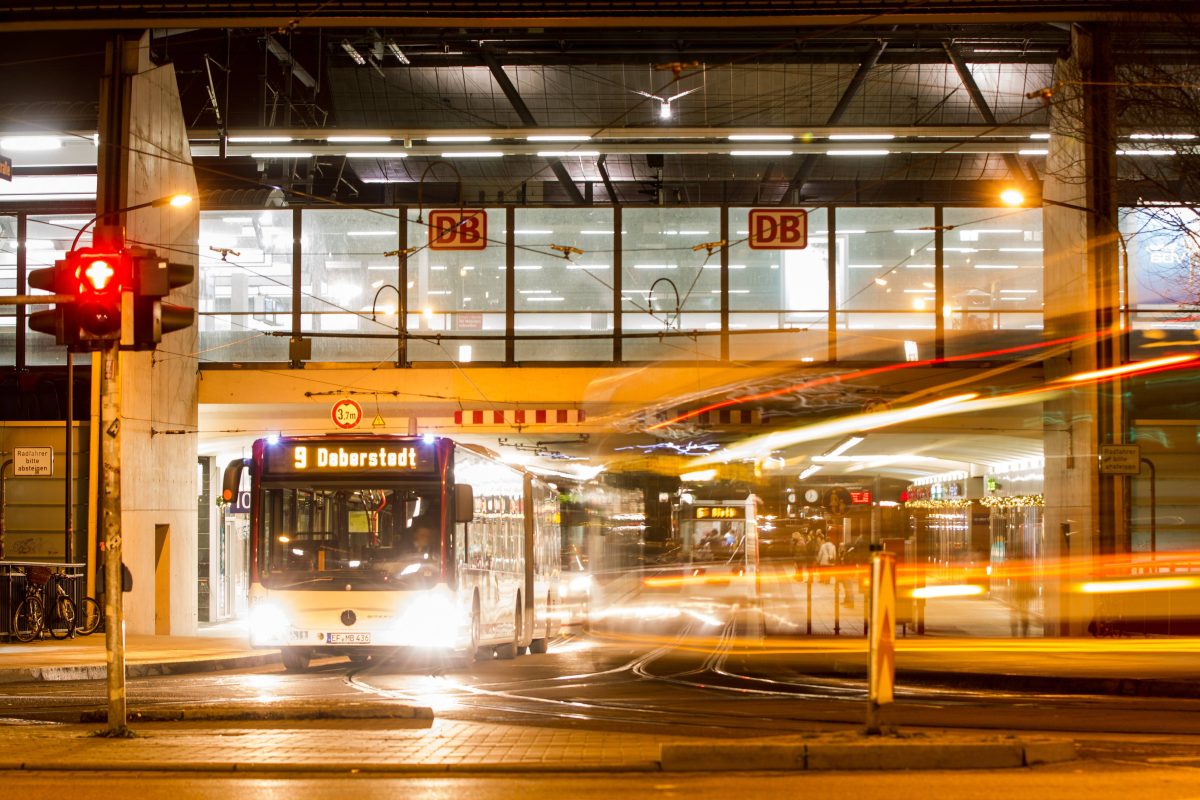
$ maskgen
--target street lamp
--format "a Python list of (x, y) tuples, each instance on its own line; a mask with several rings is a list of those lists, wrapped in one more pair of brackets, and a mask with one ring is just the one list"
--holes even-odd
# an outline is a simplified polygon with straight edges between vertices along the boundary
[(141, 203), (96, 215), (79, 229), (72, 243), (70, 250), (75, 250), (84, 231), (100, 220), (127, 212), (149, 207), (163, 207), (168, 206), (179, 208), (189, 205), (193, 200), (192, 196), (185, 193), (177, 193), (158, 198), (151, 201)]

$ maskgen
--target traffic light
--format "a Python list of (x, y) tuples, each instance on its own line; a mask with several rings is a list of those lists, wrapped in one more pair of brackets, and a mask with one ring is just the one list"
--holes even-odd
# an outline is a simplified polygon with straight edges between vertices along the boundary
[(122, 338), (123, 345), (135, 350), (154, 349), (164, 334), (183, 329), (195, 323), (195, 309), (162, 301), (172, 290), (189, 284), (194, 280), (195, 269), (189, 264), (172, 263), (152, 250), (135, 248), (130, 251), (132, 262), (133, 287), (132, 318)]
[[(31, 330), (55, 336), (56, 345), (74, 347), (78, 344), (79, 329), (75, 319), (74, 303), (55, 304), (51, 309), (33, 312), (29, 317), (28, 324)], [(57, 260), (53, 267), (32, 270), (28, 275), (27, 282), (30, 287), (39, 289), (55, 294), (74, 295), (73, 274), (67, 259)]]
[(79, 342), (90, 347), (111, 340), (120, 340), (121, 330), (122, 293), (130, 289), (130, 261), (128, 253), (117, 247), (103, 249), (83, 248), (68, 252), (66, 260), (72, 283), (71, 291), (76, 297), (74, 312)]

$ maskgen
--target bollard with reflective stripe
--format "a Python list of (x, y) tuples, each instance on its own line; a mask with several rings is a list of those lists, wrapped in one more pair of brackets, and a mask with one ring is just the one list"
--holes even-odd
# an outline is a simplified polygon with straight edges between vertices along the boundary
[(894, 697), (895, 665), (896, 582), (895, 556), (889, 552), (878, 550), (872, 552), (870, 580), (868, 706), (865, 733), (878, 734), (884, 732), (880, 720), (880, 705), (893, 703)]

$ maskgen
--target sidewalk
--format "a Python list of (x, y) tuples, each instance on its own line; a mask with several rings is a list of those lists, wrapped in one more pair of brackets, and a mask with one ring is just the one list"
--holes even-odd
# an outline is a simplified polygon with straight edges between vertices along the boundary
[[(237, 627), (224, 626), (192, 637), (132, 635), (126, 637), (127, 676), (133, 678), (154, 675), (177, 674), (259, 666), (278, 662), (278, 651), (250, 649), (244, 634), (238, 635)], [(46, 639), (28, 643), (0, 642), (0, 684), (33, 680), (67, 680), (102, 679), (105, 675), (105, 634), (101, 630), (89, 636), (58, 641)]]
[(1064, 739), (915, 734), (903, 738), (862, 736), (850, 731), (736, 740), (690, 739), (680, 736), (581, 731), (461, 721), (435, 721), (432, 727), (393, 729), (382, 723), (356, 721), (292, 726), (227, 723), (203, 725), (181, 723), (137, 725), (135, 739), (105, 739), (91, 735), (100, 726), (58, 725), (0, 727), (0, 771), (26, 770), (373, 773), (590, 772), (635, 772), (747, 770), (989, 769), (1019, 767), (1074, 759), (1074, 743)]

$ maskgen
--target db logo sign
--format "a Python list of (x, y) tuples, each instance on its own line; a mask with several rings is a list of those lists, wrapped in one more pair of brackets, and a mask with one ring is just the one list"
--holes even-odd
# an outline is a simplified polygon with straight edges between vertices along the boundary
[(453, 209), (449, 210), (431, 210), (429, 216), (430, 251), (475, 251), (484, 250), (487, 246), (487, 213), (481, 209)]
[(748, 216), (749, 228), (749, 248), (756, 249), (778, 250), (783, 249), (804, 249), (807, 245), (807, 211), (799, 209), (769, 208), (771, 209), (751, 209)]

